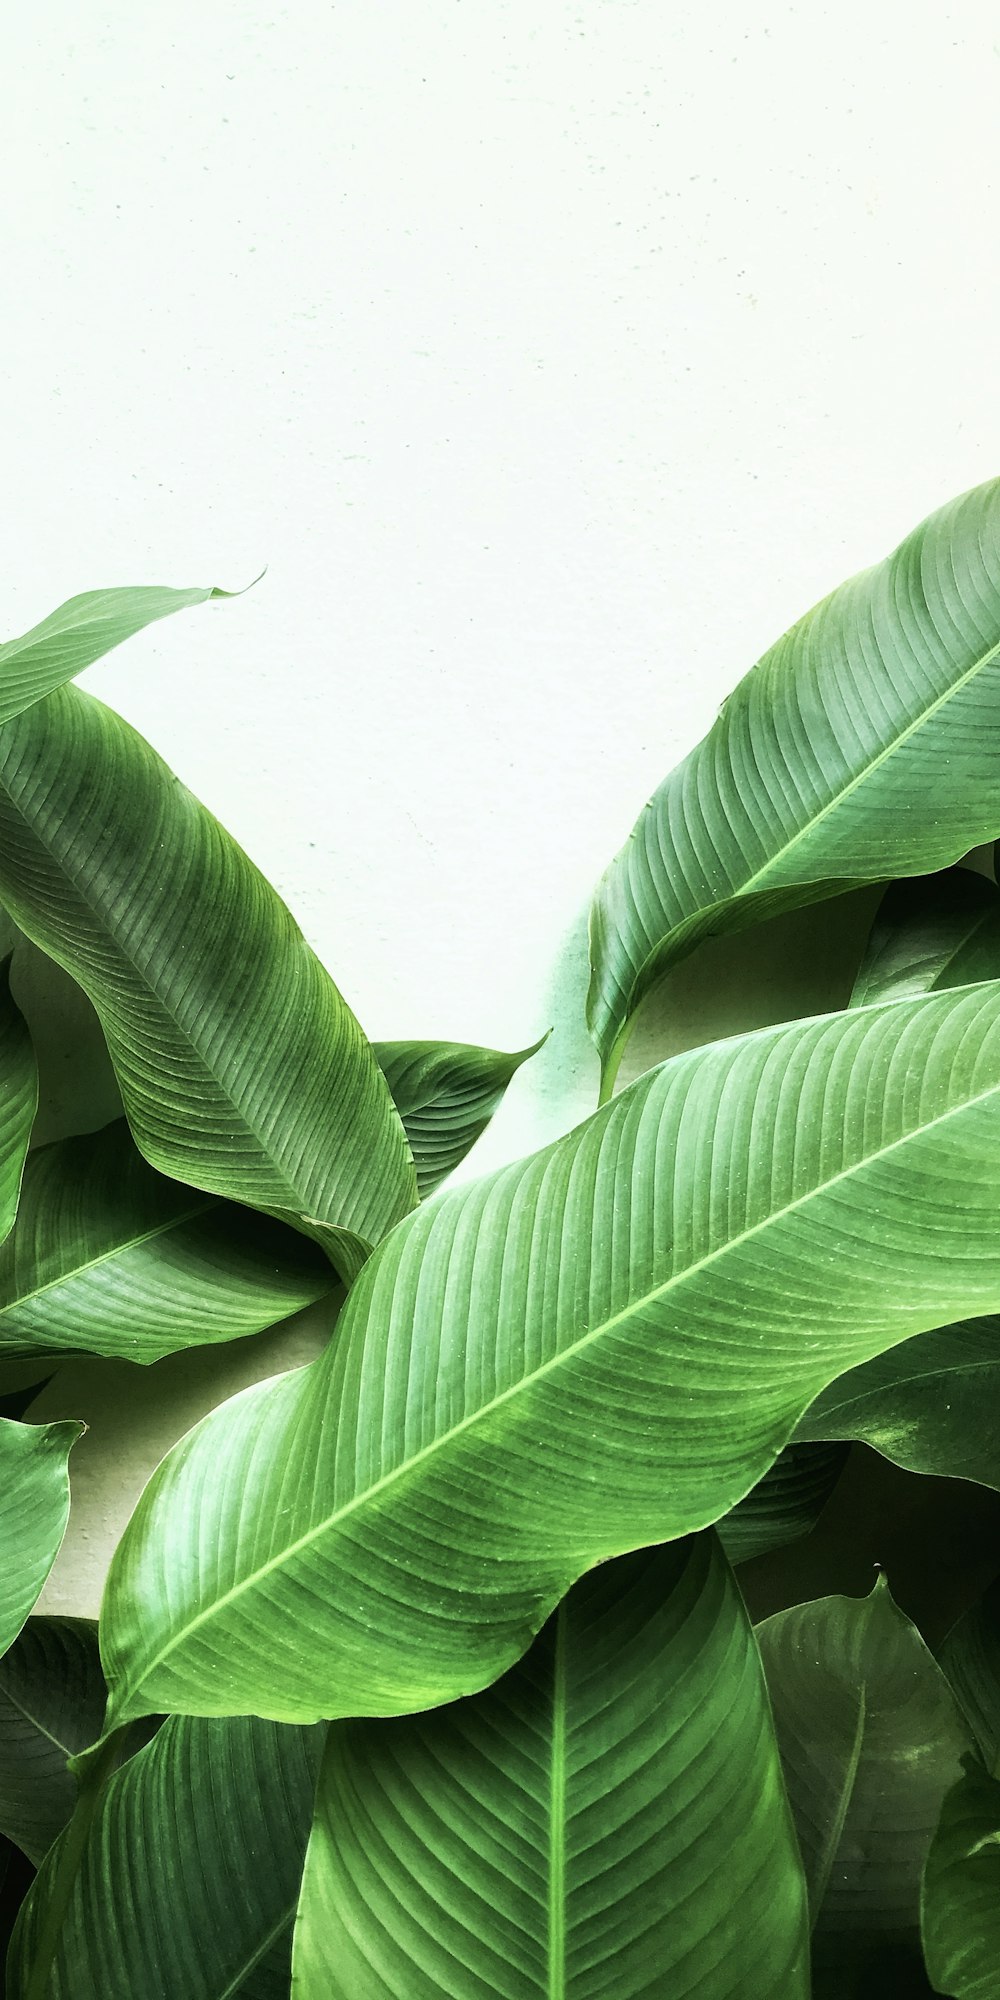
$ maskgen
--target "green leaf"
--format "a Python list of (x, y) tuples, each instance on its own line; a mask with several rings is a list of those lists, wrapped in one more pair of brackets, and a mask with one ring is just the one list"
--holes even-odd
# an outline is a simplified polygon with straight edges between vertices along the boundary
[(844, 1443), (795, 1443), (785, 1448), (761, 1481), (717, 1525), (717, 1532), (730, 1563), (737, 1564), (801, 1538), (813, 1529), (842, 1472), (850, 1448)]
[(124, 1119), (98, 1133), (57, 1141), (29, 1155), (16, 1228), (0, 1251), (0, 1358), (24, 1358), (42, 1352), (88, 1352), (148, 1363), (189, 1345), (228, 1340), (262, 1330), (328, 1293), (337, 1280), (320, 1248), (276, 1222), (158, 1175), (138, 1154)]
[(957, 868), (939, 874), (892, 883), (880, 903), (849, 1004), (855, 1006), (947, 989), (1000, 975), (1000, 893), (995, 884), (966, 869)]
[(587, 1015), (610, 1090), (631, 1019), (645, 992), (702, 939), (888, 876), (921, 874), (955, 861), (1000, 828), (995, 782), (1000, 731), (1000, 481), (992, 481), (949, 503), (916, 529), (890, 558), (839, 587), (786, 633), (733, 691), (708, 736), (661, 785), (598, 886), (591, 919), (592, 977)]
[[(283, 1953), (287, 1995), (290, 1936), (308, 1832), (323, 1731), (284, 1728), (254, 1719), (206, 1721), (171, 1719), (101, 1789), (85, 1838), (45, 1992), (46, 2000), (237, 2000), (281, 1992), (275, 1976)], [(9, 1961), (9, 2000), (26, 2000), (60, 1859), (70, 1833), (48, 1855), (18, 1920)]]
[(996, 1418), (997, 1397), (1000, 1393), (1000, 1319), (992, 1315), (929, 1332), (844, 1373), (821, 1393), (796, 1425), (797, 1441), (845, 1439), (861, 1441), (909, 1471), (968, 1479), (1000, 1491), (1000, 1438)]
[(238, 846), (128, 724), (78, 690), (66, 687), (0, 730), (0, 896), (26, 934), (80, 982), (100, 1016), (137, 1144), (152, 1166), (188, 1184), (303, 1223), (317, 1223), (343, 1276), (352, 1277), (371, 1245), (414, 1203), (414, 1165), (388, 1088), (354, 1016), (310, 950), (284, 904)]
[(210, 600), (239, 594), (214, 588), (172, 589), (149, 585), (94, 591), (75, 596), (22, 636), (0, 644), (0, 724), (10, 720), (44, 698), (133, 635), (172, 613)]
[(868, 1599), (832, 1597), (779, 1613), (757, 1627), (789, 1796), (798, 1832), (813, 1917), (814, 2000), (838, 2000), (875, 1991), (875, 1981), (885, 1981), (885, 1991), (915, 1995), (928, 1990), (920, 1975), (919, 1906), (922, 1871), (944, 1794), (959, 1774), (969, 1737), (946, 1681), (913, 1625), (896, 1606), (881, 1579)]
[(86, 1748), (100, 1733), (107, 1693), (100, 1665), (96, 1623), (79, 1619), (41, 1616), (30, 1618), (0, 1664), (0, 1831), (16, 1843), (37, 1866), (73, 1813), (77, 1787), (67, 1767), (68, 1757)]
[(713, 1523), (762, 1477), (821, 1388), (849, 1366), (957, 1313), (1000, 1309), (1000, 984), (761, 1030), (685, 1054), (659, 1067), (554, 1146), (417, 1208), (382, 1244), (350, 1291), (334, 1342), (309, 1367), (244, 1391), (211, 1414), (166, 1458), (147, 1487), (112, 1563), (102, 1622), (102, 1650), (116, 1723), (147, 1710), (270, 1714), (281, 1721), (408, 1712), (476, 1691), (514, 1662), (569, 1585), (594, 1562)]
[(953, 1626), (938, 1649), (938, 1659), (973, 1734), (984, 1760), (991, 1769), (1000, 1770), (1000, 1584), (998, 1580)]
[(0, 964), (0, 1244), (8, 1236), (15, 1220), (30, 1135), (38, 1104), (38, 1073), (32, 1042), (25, 1022), (11, 994), (10, 977), (11, 955)]
[(964, 1774), (945, 1797), (926, 1863), (921, 1904), (921, 1926), (926, 1966), (935, 1991), (958, 2000), (1000, 2000), (1000, 1783), (969, 1756), (963, 1759)]
[(667, 1993), (705, 2000), (806, 2000), (809, 1988), (805, 1893), (759, 1663), (745, 1608), (713, 1536), (605, 1565), (574, 1587), (522, 1662), (488, 1692), (432, 1714), (330, 1728), (295, 1935), (293, 1992), (304, 2000), (439, 2000), (550, 2000), (557, 1995), (624, 2000)]
[(541, 1048), (543, 1039), (531, 1047), (514, 1054), (463, 1044), (410, 1041), (374, 1043), (373, 1049), (403, 1123), (416, 1165), (418, 1193), (423, 1200), (455, 1169), (487, 1126), (501, 1101), (507, 1086), (519, 1067)]
[(5, 1553), (0, 1568), (0, 1656), (13, 1643), (35, 1603), (62, 1543), (69, 1512), (69, 1484), (67, 1466), (69, 1451), (85, 1427), (71, 1420), (43, 1425), (26, 1425), (0, 1418), (0, 1548)]

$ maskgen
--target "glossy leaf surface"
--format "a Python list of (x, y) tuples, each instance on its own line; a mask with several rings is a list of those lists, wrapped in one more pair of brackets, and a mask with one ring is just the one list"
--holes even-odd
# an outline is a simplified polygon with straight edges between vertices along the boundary
[(660, 786), (598, 887), (591, 919), (592, 978), (587, 1016), (610, 1086), (628, 1025), (640, 1000), (665, 970), (707, 936), (737, 929), (864, 882), (937, 870), (997, 833), (1000, 814), (994, 779), (1000, 746), (1000, 480), (954, 499), (915, 530), (887, 560), (842, 584), (787, 632), (733, 691), (708, 736)]
[(1000, 1382), (1000, 1319), (992, 1315), (932, 1331), (845, 1373), (820, 1394), (796, 1426), (797, 1440), (848, 1439), (865, 1443), (907, 1470), (973, 1480), (1000, 1491), (1000, 1429), (996, 1416)]
[(27, 1151), (38, 1102), (38, 1078), (36, 1061), (29, 1031), (10, 991), (10, 957), (0, 964), (0, 1244), (8, 1236), (15, 1220)]
[(0, 1551), (0, 1656), (13, 1643), (37, 1599), (62, 1543), (69, 1511), (68, 1455), (84, 1426), (71, 1421), (31, 1426), (0, 1418)]
[(541, 1047), (541, 1042), (514, 1055), (473, 1045), (432, 1042), (396, 1041), (373, 1044), (374, 1053), (399, 1111), (416, 1165), (418, 1190), (421, 1200), (434, 1191), (465, 1157), (494, 1114), (514, 1073)]
[(1000, 2000), (1000, 1783), (971, 1756), (966, 1758), (963, 1775), (945, 1797), (926, 1863), (921, 1908), (922, 1935), (926, 1966), (935, 1992), (960, 2000)]
[(298, 1220), (319, 1223), (344, 1275), (353, 1275), (367, 1250), (416, 1199), (414, 1167), (389, 1090), (354, 1016), (310, 950), (285, 905), (234, 841), (125, 722), (77, 689), (65, 688), (0, 731), (0, 897), (28, 936), (78, 980), (100, 1015), (136, 1142), (152, 1166), (193, 1186)]
[(873, 1991), (873, 1981), (909, 1995), (925, 1992), (919, 1934), (920, 1889), (924, 1864), (945, 1793), (957, 1778), (969, 1737), (947, 1683), (917, 1632), (880, 1582), (866, 1600), (833, 1597), (797, 1606), (764, 1621), (757, 1630), (808, 1885), (813, 1927), (814, 1991), (817, 2000), (844, 2000)]
[(774, 1028), (693, 1051), (659, 1067), (554, 1146), (419, 1208), (380, 1246), (351, 1291), (333, 1343), (309, 1368), (247, 1390), (216, 1410), (167, 1457), (146, 1489), (112, 1564), (102, 1624), (102, 1651), (117, 1720), (149, 1710), (270, 1713), (278, 1719), (407, 1712), (475, 1691), (513, 1663), (572, 1581), (595, 1562), (714, 1522), (764, 1475), (807, 1405), (842, 1369), (956, 1313), (1000, 1308), (1000, 988), (991, 985)]
[(30, 1617), (16, 1641), (0, 1661), (0, 1830), (38, 1865), (73, 1813), (78, 1788), (67, 1767), (67, 1759), (94, 1741), (101, 1731), (106, 1695), (94, 1622), (62, 1617)]
[(199, 1192), (155, 1172), (138, 1153), (124, 1119), (98, 1133), (57, 1141), (29, 1155), (17, 1225), (0, 1252), (0, 1358), (55, 1352), (88, 1352), (148, 1363), (189, 1345), (233, 1339), (266, 1328), (332, 1290), (336, 1276), (319, 1247), (273, 1220)]
[(0, 643), (0, 724), (8, 721), (60, 687), (117, 646), (151, 624), (182, 609), (235, 594), (213, 588), (171, 589), (153, 585), (92, 591), (75, 596), (22, 636)]
[[(280, 1965), (284, 1962), (284, 1992), (288, 1992), (291, 1930), (309, 1827), (322, 1731), (286, 1729), (249, 1718), (226, 1721), (168, 1720), (149, 1743), (115, 1773), (100, 1793), (78, 1868), (45, 1993), (47, 2000), (202, 2000), (260, 2000), (280, 1993)], [(9, 1965), (9, 2000), (25, 2000), (62, 1845), (61, 1841), (43, 1866), (17, 1924)]]
[(729, 1561), (735, 1565), (799, 1539), (813, 1529), (844, 1468), (849, 1448), (846, 1443), (795, 1443), (785, 1448), (765, 1476), (741, 1502), (717, 1523), (717, 1532)]
[(329, 1733), (295, 1936), (294, 2000), (532, 2000), (638, 2000), (669, 1993), (673, 2000), (805, 2000), (809, 1989), (805, 1888), (782, 1783), (760, 1664), (742, 1602), (713, 1536), (605, 1564), (574, 1587), (520, 1664), (487, 1692), (434, 1713), (385, 1722), (334, 1725)]

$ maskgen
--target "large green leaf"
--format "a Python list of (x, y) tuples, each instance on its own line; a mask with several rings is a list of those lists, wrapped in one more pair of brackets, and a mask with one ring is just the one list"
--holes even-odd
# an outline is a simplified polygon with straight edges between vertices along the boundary
[(75, 688), (65, 688), (0, 729), (0, 896), (27, 935), (78, 979), (101, 1018), (136, 1141), (152, 1166), (195, 1187), (320, 1226), (342, 1273), (353, 1276), (369, 1247), (415, 1202), (413, 1162), (384, 1078), (352, 1013), (310, 950), (284, 904), (234, 841), (125, 722)]
[(0, 1551), (0, 1656), (12, 1644), (35, 1603), (58, 1552), (65, 1531), (69, 1508), (68, 1454), (85, 1426), (72, 1420), (35, 1426), (0, 1418)]
[(1000, 1772), (1000, 1583), (999, 1579), (958, 1620), (938, 1648), (938, 1659), (974, 1736), (984, 1760), (993, 1770)]
[(96, 1625), (87, 1620), (42, 1616), (30, 1618), (0, 1663), (0, 1832), (12, 1839), (37, 1866), (71, 1817), (78, 1789), (66, 1765), (69, 1757), (83, 1750), (100, 1732), (107, 1693), (100, 1664)]
[(757, 1628), (791, 1805), (807, 1877), (813, 1932), (815, 2000), (844, 2000), (880, 1989), (910, 1996), (925, 1992), (919, 1937), (920, 1887), (924, 1863), (945, 1793), (958, 1776), (970, 1739), (946, 1681), (913, 1625), (896, 1606), (882, 1580), (866, 1600), (832, 1597), (779, 1613)]
[(237, 594), (214, 588), (174, 589), (151, 586), (113, 588), (74, 596), (21, 637), (0, 643), (0, 724), (8, 721), (47, 696), (124, 641), (151, 624), (186, 607)]
[(148, 1363), (188, 1345), (231, 1339), (266, 1328), (329, 1292), (337, 1278), (319, 1247), (273, 1220), (199, 1192), (156, 1173), (139, 1154), (123, 1119), (98, 1133), (57, 1141), (30, 1154), (17, 1224), (0, 1253), (0, 1358), (55, 1352), (90, 1352)]
[(711, 1535), (604, 1565), (570, 1591), (523, 1661), (488, 1692), (428, 1715), (330, 1728), (294, 1939), (294, 2000), (527, 2000), (572, 1994), (575, 2000), (628, 2000), (668, 1993), (672, 2000), (807, 2000), (808, 1938), (804, 1884), (783, 1787), (759, 1659), (741, 1597)]
[(843, 1470), (849, 1450), (847, 1443), (793, 1443), (784, 1449), (761, 1481), (717, 1524), (718, 1534), (730, 1563), (739, 1564), (805, 1536), (814, 1528)]
[(1000, 1429), (997, 1422), (997, 1399), (1000, 1394), (1000, 1318), (988, 1316), (929, 1332), (842, 1374), (821, 1393), (796, 1426), (796, 1440), (855, 1440), (867, 1444), (906, 1470), (968, 1479), (1000, 1490)]
[(921, 1926), (926, 1966), (935, 1992), (960, 2000), (1000, 2000), (1000, 1782), (969, 1755), (961, 1778), (945, 1797), (926, 1863), (921, 1904)]
[(1000, 974), (1000, 891), (995, 884), (968, 869), (955, 868), (936, 875), (892, 883), (880, 903), (851, 998), (851, 1005), (869, 1004), (994, 978)]
[(417, 1208), (382, 1244), (350, 1292), (335, 1341), (307, 1368), (243, 1392), (210, 1415), (165, 1460), (146, 1489), (112, 1564), (102, 1625), (102, 1648), (116, 1720), (148, 1710), (271, 1714), (281, 1721), (408, 1712), (475, 1691), (512, 1664), (572, 1581), (595, 1562), (714, 1522), (763, 1477), (809, 1402), (843, 1369), (955, 1314), (1000, 1308), (1000, 984), (770, 1028), (684, 1054), (650, 1073), (568, 1136), (529, 1158)]
[(10, 991), (10, 956), (0, 964), (0, 1244), (7, 1237), (15, 1221), (27, 1151), (38, 1102), (38, 1072), (30, 1034)]
[(308, 1833), (323, 1731), (291, 1729), (253, 1719), (198, 1721), (171, 1718), (148, 1744), (115, 1773), (99, 1793), (72, 1879), (48, 1979), (32, 1990), (31, 1977), (58, 1884), (57, 1869), (75, 1829), (64, 1835), (44, 1863), (18, 1921), (9, 1959), (8, 2000), (35, 2000), (35, 1990), (47, 2000), (243, 2000), (281, 1991), (277, 1969), (284, 1958), (284, 1992), (288, 1992), (292, 1924)]
[(587, 1014), (610, 1090), (628, 1027), (639, 1002), (667, 968), (701, 940), (866, 882), (941, 868), (999, 831), (995, 777), (1000, 746), (1000, 481), (992, 481), (949, 503), (918, 528), (889, 559), (845, 583), (789, 630), (733, 691), (708, 736), (660, 786), (597, 888), (591, 923), (592, 978)]
[(511, 1054), (467, 1044), (408, 1041), (373, 1043), (373, 1049), (401, 1117), (414, 1158), (420, 1199), (424, 1199), (449, 1175), (470, 1150), (493, 1116), (513, 1075), (543, 1044)]

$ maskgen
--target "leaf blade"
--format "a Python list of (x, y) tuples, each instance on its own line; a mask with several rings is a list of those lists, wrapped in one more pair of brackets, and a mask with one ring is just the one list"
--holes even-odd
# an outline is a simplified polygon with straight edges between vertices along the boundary
[(450, 1175), (488, 1125), (516, 1071), (540, 1049), (545, 1037), (530, 1048), (511, 1054), (474, 1045), (420, 1041), (392, 1041), (373, 1044), (373, 1049), (403, 1123), (416, 1165), (419, 1198), (424, 1199)]
[(238, 594), (215, 588), (172, 589), (158, 586), (137, 586), (94, 591), (76, 595), (20, 637), (0, 643), (0, 724), (12, 719), (73, 678), (117, 646), (158, 620), (209, 600)]
[(68, 1757), (86, 1748), (100, 1733), (107, 1694), (100, 1663), (96, 1623), (80, 1619), (37, 1616), (30, 1618), (0, 1663), (0, 1831), (15, 1843), (37, 1867), (74, 1812), (77, 1789), (68, 1768)]
[(12, 1553), (0, 1568), (0, 1656), (13, 1643), (29, 1615), (54, 1562), (64, 1535), (69, 1509), (68, 1454), (85, 1427), (72, 1421), (29, 1426), (0, 1418), (0, 1547)]

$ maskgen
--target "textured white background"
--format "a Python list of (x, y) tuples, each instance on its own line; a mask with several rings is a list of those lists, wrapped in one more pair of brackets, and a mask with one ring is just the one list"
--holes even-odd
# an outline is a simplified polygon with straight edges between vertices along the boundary
[[(478, 1169), (544, 1141), (592, 1108), (597, 1070), (582, 1028), (587, 896), (654, 783), (707, 727), (728, 687), (784, 626), (847, 573), (880, 556), (940, 500), (999, 470), (997, 168), (1000, 21), (992, 4), (679, 5), (660, 0), (441, 0), (115, 5), (43, 0), (6, 18), (0, 330), (4, 552), (0, 630), (17, 633), (75, 591), (116, 582), (242, 585), (268, 564), (256, 590), (159, 627), (89, 674), (87, 684), (137, 723), (273, 877), (373, 1036), (438, 1035), (516, 1047), (555, 1027), (472, 1164)], [(277, 1365), (266, 1341), (253, 1357), (197, 1356), (153, 1372), (64, 1370), (37, 1411), (85, 1414), (94, 1428), (77, 1452), (77, 1516), (51, 1602), (92, 1606), (105, 1550), (144, 1472), (166, 1440), (248, 1369)], [(693, 1034), (812, 1004), (813, 995), (752, 958), (712, 962), (678, 989)], [(826, 948), (826, 918), (814, 920), (812, 956)], [(741, 994), (749, 964), (768, 997)]]

